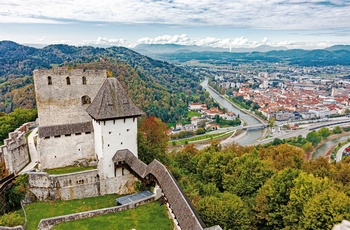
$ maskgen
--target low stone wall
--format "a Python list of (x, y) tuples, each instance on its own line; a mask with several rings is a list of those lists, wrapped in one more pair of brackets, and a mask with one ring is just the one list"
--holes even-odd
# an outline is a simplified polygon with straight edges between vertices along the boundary
[(0, 226), (0, 230), (24, 230), (24, 227), (22, 226), (8, 227)]
[(29, 156), (28, 147), (26, 139), (26, 134), (29, 130), (29, 127), (33, 126), (35, 122), (30, 122), (24, 124), (18, 128), (13, 132), (9, 133), (9, 138), (4, 140), (4, 145), (0, 146), (0, 161), (5, 161), (6, 169), (11, 173), (18, 173), (23, 167), (29, 163)]
[(58, 175), (51, 175), (45, 172), (29, 172), (28, 183), (30, 191), (40, 200), (52, 199), (52, 200), (56, 199), (67, 200), (98, 196), (100, 195), (100, 182), (98, 174), (98, 170), (90, 170), (88, 171), (80, 172), (68, 174)]
[(100, 179), (97, 169), (87, 171), (58, 175), (51, 175), (45, 172), (29, 172), (28, 184), (31, 192), (40, 200), (44, 200), (49, 199), (53, 200), (57, 199), (64, 200), (78, 199), (114, 193), (123, 194), (129, 194), (135, 192), (134, 185), (137, 179), (134, 175), (130, 174), (106, 179)]
[(143, 205), (151, 202), (155, 200), (155, 196), (152, 196), (139, 201), (124, 205), (101, 209), (78, 213), (67, 215), (50, 218), (42, 219), (39, 224), (38, 227), (39, 230), (47, 230), (51, 229), (54, 225), (56, 225), (60, 223), (71, 221), (84, 219), (106, 214), (119, 212), (122, 211), (135, 208), (141, 205)]

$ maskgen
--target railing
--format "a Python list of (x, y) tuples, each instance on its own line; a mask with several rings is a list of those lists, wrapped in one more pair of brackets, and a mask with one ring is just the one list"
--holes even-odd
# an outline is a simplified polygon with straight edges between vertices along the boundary
[(2, 194), (6, 188), (8, 184), (10, 184), (16, 177), (17, 179), (17, 175), (16, 175), (13, 173), (0, 180), (0, 194)]

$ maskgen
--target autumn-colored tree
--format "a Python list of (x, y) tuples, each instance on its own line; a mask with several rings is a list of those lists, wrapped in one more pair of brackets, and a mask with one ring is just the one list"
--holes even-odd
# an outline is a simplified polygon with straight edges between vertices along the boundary
[(281, 170), (288, 167), (292, 168), (296, 168), (300, 169), (304, 161), (303, 158), (304, 152), (301, 148), (297, 147), (287, 144), (281, 144), (277, 146), (271, 146), (265, 149), (261, 149), (259, 153), (262, 158), (270, 162), (272, 166), (273, 167), (278, 170)]
[(350, 158), (348, 157), (343, 161), (335, 165), (336, 169), (334, 177), (335, 180), (340, 182), (344, 185), (350, 185)]
[(318, 158), (313, 160), (307, 161), (306, 160), (302, 168), (303, 170), (304, 171), (310, 174), (312, 174), (316, 177), (325, 178), (323, 177), (333, 178), (335, 173), (335, 168), (333, 164), (330, 164), (328, 158), (320, 157)]
[(142, 120), (139, 127), (138, 132), (138, 147), (139, 159), (140, 159), (147, 164), (151, 162), (156, 159), (164, 163), (167, 161), (166, 151), (167, 143), (169, 139), (167, 132), (167, 128), (165, 124), (158, 118), (152, 116)]

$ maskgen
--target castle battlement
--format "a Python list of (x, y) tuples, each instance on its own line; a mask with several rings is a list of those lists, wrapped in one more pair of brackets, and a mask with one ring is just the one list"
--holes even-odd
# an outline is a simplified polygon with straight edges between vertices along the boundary
[(38, 75), (37, 76), (41, 75), (45, 76), (56, 75), (78, 76), (89, 76), (104, 75), (106, 72), (106, 70), (95, 70), (75, 69), (71, 69), (67, 67), (58, 67), (56, 68), (50, 69), (44, 70), (46, 69), (37, 69), (33, 71), (34, 75)]
[(20, 171), (25, 165), (29, 163), (29, 158), (28, 154), (27, 143), (25, 134), (29, 131), (29, 126), (33, 126), (33, 122), (29, 122), (22, 125), (14, 131), (9, 134), (9, 138), (4, 140), (4, 145), (0, 146), (0, 161), (4, 161), (6, 166), (10, 173), (16, 173)]

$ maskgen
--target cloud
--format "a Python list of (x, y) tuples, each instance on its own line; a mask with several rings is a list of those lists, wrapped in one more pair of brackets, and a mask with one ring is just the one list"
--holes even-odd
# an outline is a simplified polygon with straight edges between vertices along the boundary
[(1, 5), (0, 14), (0, 23), (18, 22), (25, 23), (63, 23), (68, 20), (77, 21), (129, 23), (136, 23), (161, 24), (187, 26), (225, 26), (233, 28), (252, 28), (282, 30), (316, 30), (338, 28), (348, 28), (350, 19), (350, 2), (347, 0), (277, 0), (214, 0), (200, 0), (196, 1), (174, 0), (170, 1), (164, 0), (120, 0), (116, 1), (104, 0), (97, 1), (91, 0), (68, 0), (64, 1), (54, 0), (50, 1), (34, 0), (16, 0), (10, 1), (0, 0)]
[(119, 39), (117, 38), (111, 39), (104, 37), (99, 37), (95, 40), (84, 40), (81, 45), (85, 45), (102, 46), (117, 46), (132, 47), (132, 43), (129, 42), (125, 39)]
[(84, 45), (103, 46), (122, 46), (130, 48), (134, 48), (138, 45), (145, 44), (167, 44), (190, 45), (212, 47), (229, 49), (230, 48), (255, 48), (262, 45), (267, 45), (275, 47), (283, 46), (291, 49), (296, 48), (314, 49), (319, 48), (324, 48), (333, 45), (328, 42), (306, 42), (282, 41), (275, 41), (269, 40), (266, 36), (261, 40), (250, 40), (244, 37), (228, 38), (223, 39), (212, 37), (200, 38), (196, 38), (190, 37), (184, 33), (180, 35), (165, 35), (154, 37), (155, 38), (146, 37), (138, 39), (136, 42), (132, 42), (125, 39), (119, 39), (117, 38), (111, 39), (104, 37), (99, 37), (94, 40), (85, 40), (81, 43)]

